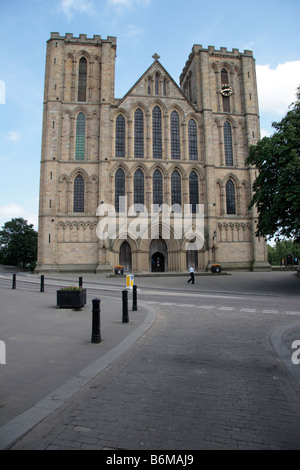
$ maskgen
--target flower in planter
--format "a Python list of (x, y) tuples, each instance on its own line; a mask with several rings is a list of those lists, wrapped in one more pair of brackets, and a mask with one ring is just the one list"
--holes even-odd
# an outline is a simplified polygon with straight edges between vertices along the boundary
[(222, 271), (222, 268), (220, 264), (215, 264), (211, 265), (211, 272), (216, 273), (218, 273)]
[(62, 291), (79, 291), (83, 289), (82, 287), (74, 286), (71, 286), (67, 287), (63, 287), (59, 289)]

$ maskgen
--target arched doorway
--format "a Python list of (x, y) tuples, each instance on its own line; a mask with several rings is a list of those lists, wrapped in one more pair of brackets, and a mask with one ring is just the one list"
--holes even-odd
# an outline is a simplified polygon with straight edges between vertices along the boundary
[(163, 272), (167, 271), (168, 263), (168, 253), (167, 246), (164, 240), (160, 238), (161, 239), (156, 239), (152, 240), (150, 245), (149, 252), (149, 265), (150, 263), (149, 270), (152, 272)]
[(186, 266), (188, 271), (191, 266), (194, 266), (194, 268), (197, 272), (198, 268), (198, 251), (194, 250), (188, 250), (186, 253)]
[(120, 247), (119, 264), (124, 267), (124, 271), (127, 272), (131, 272), (132, 266), (132, 257), (131, 248), (128, 242), (126, 241), (124, 241)]
[(164, 272), (165, 270), (165, 262), (163, 253), (157, 252), (153, 254), (151, 260), (151, 271), (154, 272)]

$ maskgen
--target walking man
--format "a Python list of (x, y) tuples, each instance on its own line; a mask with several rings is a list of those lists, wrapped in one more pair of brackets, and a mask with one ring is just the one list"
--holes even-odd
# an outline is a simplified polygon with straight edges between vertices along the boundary
[(195, 281), (194, 276), (194, 267), (193, 264), (190, 268), (190, 276), (191, 276), (189, 280), (186, 282), (190, 283), (191, 280), (193, 285), (194, 283), (194, 279)]

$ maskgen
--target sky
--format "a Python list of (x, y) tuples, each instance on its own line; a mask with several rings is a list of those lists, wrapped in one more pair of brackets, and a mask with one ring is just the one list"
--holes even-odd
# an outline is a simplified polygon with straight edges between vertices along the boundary
[(300, 4), (299, 0), (253, 0), (249, 2), (230, 0), (216, 0), (212, 2), (200, 0), (105, 0), (0, 0), (0, 206), (0, 230), (7, 221), (21, 216), (38, 230), (38, 208), (46, 43), (52, 32), (58, 32), (62, 36), (70, 32), (77, 38), (81, 33), (91, 37), (99, 34), (104, 40), (109, 36), (117, 36), (117, 47), (115, 97), (121, 99), (153, 62), (152, 54), (158, 53), (162, 64), (177, 83), (194, 44), (201, 44), (205, 49), (209, 46), (224, 47), (228, 49), (252, 50), (256, 63), (260, 116), (261, 136), (270, 136), (274, 131), (271, 123), (281, 121), (296, 98), (296, 91), (300, 83)]

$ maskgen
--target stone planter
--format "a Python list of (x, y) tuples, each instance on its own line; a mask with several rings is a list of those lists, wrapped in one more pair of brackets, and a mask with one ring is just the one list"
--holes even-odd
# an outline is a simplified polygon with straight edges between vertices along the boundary
[(211, 266), (211, 272), (214, 273), (221, 273), (222, 269), (221, 265), (219, 264), (215, 264)]
[(57, 291), (57, 307), (60, 308), (78, 309), (83, 307), (86, 303), (86, 289), (84, 288), (79, 288), (81, 289), (72, 290), (68, 290), (62, 289)]

